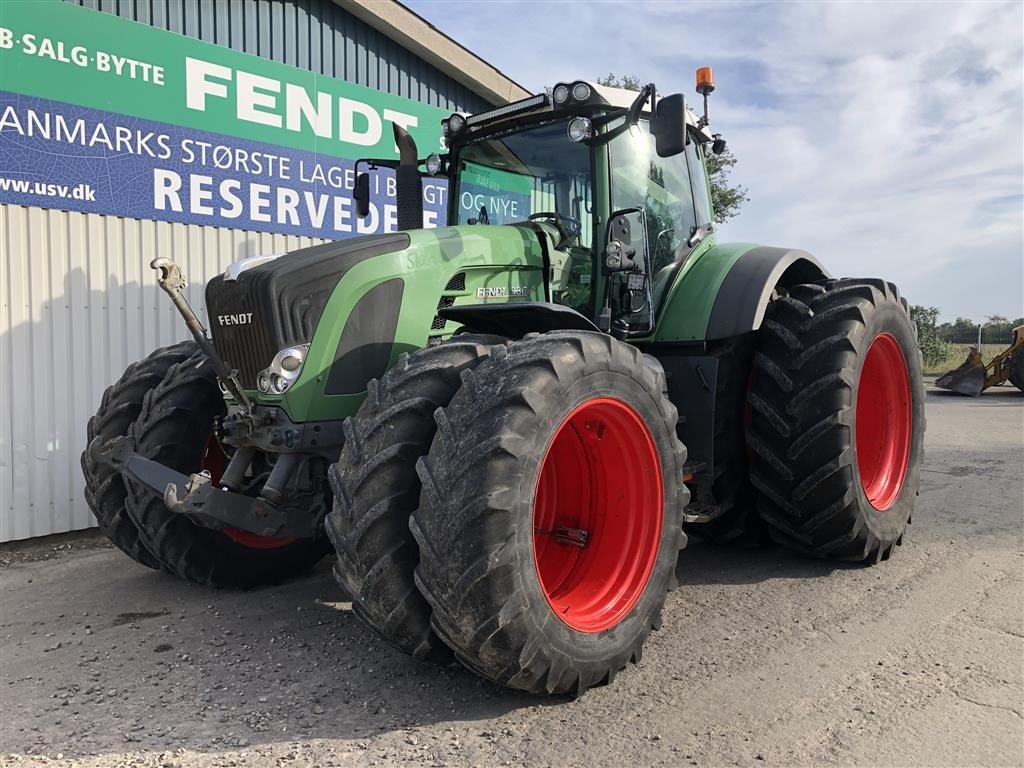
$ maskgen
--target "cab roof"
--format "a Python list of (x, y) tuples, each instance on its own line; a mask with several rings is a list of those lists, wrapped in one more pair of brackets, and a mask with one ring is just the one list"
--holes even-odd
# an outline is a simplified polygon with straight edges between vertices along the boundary
[[(470, 126), (477, 128), (485, 124), (492, 124), (516, 117), (534, 116), (546, 112), (556, 113), (564, 110), (571, 114), (573, 110), (584, 106), (595, 107), (608, 107), (614, 109), (628, 109), (637, 97), (637, 92), (623, 88), (607, 86), (588, 80), (576, 80), (557, 83), (541, 92), (494, 109), (470, 115), (463, 114)], [(553, 92), (560, 84), (571, 88), (581, 83), (587, 85), (591, 91), (591, 96), (584, 101), (572, 101), (557, 106), (553, 100)], [(707, 126), (702, 126), (699, 118), (687, 104), (686, 113), (686, 124), (700, 134), (703, 140), (710, 141), (714, 138)], [(650, 116), (650, 110), (646, 109), (643, 114)]]

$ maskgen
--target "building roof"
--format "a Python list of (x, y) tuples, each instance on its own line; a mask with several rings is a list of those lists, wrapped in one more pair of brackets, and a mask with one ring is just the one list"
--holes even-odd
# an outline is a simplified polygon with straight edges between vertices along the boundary
[(498, 106), (527, 97), (529, 92), (495, 67), (439, 30), (423, 18), (396, 0), (333, 0), (337, 4), (362, 21), (387, 36), (486, 100)]

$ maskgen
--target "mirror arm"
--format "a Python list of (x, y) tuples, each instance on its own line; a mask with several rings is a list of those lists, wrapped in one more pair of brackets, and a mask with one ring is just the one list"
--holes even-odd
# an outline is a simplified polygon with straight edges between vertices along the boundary
[(696, 227), (687, 241), (688, 247), (693, 248), (707, 237), (710, 233), (714, 231), (713, 223), (708, 223), (697, 227)]
[(654, 83), (649, 83), (643, 87), (638, 95), (623, 116), (623, 122), (614, 129), (597, 135), (588, 141), (589, 146), (598, 146), (609, 142), (624, 133), (639, 122), (641, 112), (648, 99), (651, 103), (652, 119), (655, 115), (656, 105), (656, 93)]

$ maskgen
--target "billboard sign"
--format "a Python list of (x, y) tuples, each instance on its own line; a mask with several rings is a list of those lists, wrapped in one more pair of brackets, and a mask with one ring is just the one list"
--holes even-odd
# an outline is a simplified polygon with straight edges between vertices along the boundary
[[(373, 177), (371, 214), (364, 220), (357, 219), (351, 197), (355, 161), (360, 158), (398, 158), (389, 123), (403, 125), (415, 138), (422, 155), (441, 149), (440, 120), (448, 114), (441, 109), (56, 0), (0, 3), (0, 203), (4, 203), (337, 239), (353, 234), (395, 230), (396, 216), (393, 174), (382, 172)], [(424, 186), (425, 226), (444, 224), (447, 184), (426, 179)]]

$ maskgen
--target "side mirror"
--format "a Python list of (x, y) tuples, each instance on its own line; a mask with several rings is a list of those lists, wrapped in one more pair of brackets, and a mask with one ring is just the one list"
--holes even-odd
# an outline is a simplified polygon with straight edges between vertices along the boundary
[(663, 98), (658, 102), (655, 116), (652, 121), (652, 132), (655, 136), (656, 150), (658, 156), (664, 158), (674, 156), (684, 151), (686, 143), (685, 102), (683, 94), (674, 94)]
[(726, 140), (722, 138), (716, 134), (714, 139), (712, 143), (712, 150), (713, 154), (717, 155), (721, 155), (726, 149)]
[(369, 176), (367, 172), (361, 172), (356, 175), (352, 197), (356, 204), (356, 213), (359, 218), (364, 218), (369, 214), (370, 194)]

